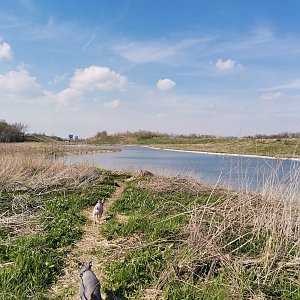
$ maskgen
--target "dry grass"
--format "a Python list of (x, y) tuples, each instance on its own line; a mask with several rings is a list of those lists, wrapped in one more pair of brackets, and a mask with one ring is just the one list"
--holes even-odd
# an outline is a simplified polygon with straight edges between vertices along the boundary
[(49, 187), (58, 188), (64, 186), (64, 188), (80, 188), (93, 176), (95, 169), (86, 165), (66, 165), (62, 162), (52, 159), (46, 159), (32, 155), (17, 153), (15, 154), (10, 154), (0, 156), (0, 163), (1, 167), (0, 172), (0, 189), (13, 190), (39, 190), (43, 189), (49, 191)]
[(208, 184), (204, 184), (192, 178), (188, 180), (179, 176), (154, 176), (152, 177), (147, 177), (143, 180), (142, 176), (140, 179), (142, 180), (137, 181), (136, 187), (143, 189), (147, 189), (155, 192), (168, 193), (185, 193), (190, 194), (195, 196), (199, 195), (202, 191), (207, 191), (208, 187)]
[[(225, 200), (210, 203), (206, 205), (196, 206), (190, 213), (190, 220), (185, 230), (188, 237), (184, 251), (187, 255), (178, 254), (177, 262), (184, 272), (204, 281), (209, 282), (212, 276), (216, 275), (221, 268), (226, 268), (229, 282), (232, 290), (232, 297), (239, 296), (242, 289), (253, 298), (265, 299), (263, 290), (267, 286), (280, 285), (281, 278), (285, 278), (286, 286), (294, 284), (299, 285), (300, 249), (300, 214), (299, 179), (299, 173), (295, 172), (293, 180), (288, 184), (272, 186), (273, 179), (266, 183), (260, 194), (255, 194), (245, 191), (241, 191), (236, 194), (229, 193)], [(254, 275), (251, 280), (248, 273), (250, 269)]]
[(4, 155), (14, 153), (19, 153), (31, 155), (36, 154), (44, 156), (49, 156), (51, 157), (64, 155), (69, 154), (83, 154), (96, 152), (119, 151), (118, 149), (109, 149), (97, 147), (91, 145), (71, 144), (63, 142), (53, 142), (49, 143), (43, 142), (26, 142), (24, 143), (0, 143), (0, 155)]

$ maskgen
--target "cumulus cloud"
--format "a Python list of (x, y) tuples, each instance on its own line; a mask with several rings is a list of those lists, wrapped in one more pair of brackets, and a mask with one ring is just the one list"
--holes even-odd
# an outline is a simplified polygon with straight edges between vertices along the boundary
[[(127, 81), (127, 78), (105, 67), (92, 66), (84, 69), (80, 69), (76, 70), (74, 75), (70, 80), (69, 86), (62, 90), (56, 93), (51, 92), (44, 89), (36, 82), (36, 78), (31, 76), (25, 68), (20, 69), (15, 71), (11, 71), (5, 74), (0, 74), (0, 100), (11, 100), (37, 102), (41, 104), (50, 104), (54, 105), (58, 108), (63, 108), (69, 106), (76, 107), (76, 104), (85, 99), (86, 94), (90, 92), (96, 93), (99, 91), (106, 91), (116, 89), (122, 90)], [(117, 99), (105, 104), (107, 107), (114, 108), (118, 107), (121, 101)], [(55, 83), (66, 78), (68, 74), (67, 73), (56, 77), (51, 83)]]
[(242, 66), (241, 64), (237, 64), (237, 62), (231, 59), (226, 60), (218, 59), (215, 65), (218, 70), (225, 71), (232, 70), (238, 68), (242, 68)]
[(270, 92), (272, 93), (267, 93), (262, 95), (260, 98), (265, 101), (271, 101), (281, 99), (286, 97), (283, 93), (279, 92)]
[(169, 90), (174, 88), (176, 84), (176, 82), (170, 79), (160, 79), (159, 81), (158, 79), (157, 85), (156, 83), (158, 89), (161, 90)]
[(120, 74), (113, 71), (106, 67), (95, 66), (91, 66), (84, 69), (80, 69), (76, 70), (75, 75), (71, 78), (70, 83), (70, 88), (84, 91), (103, 90), (122, 89), (126, 86), (127, 78)]
[(2, 40), (0, 37), (0, 60), (3, 59), (12, 59), (13, 56), (11, 46), (7, 43), (3, 41)]
[(109, 108), (113, 108), (112, 109), (119, 107), (121, 102), (119, 101), (121, 100), (117, 99), (112, 101), (104, 103), (104, 107), (105, 106)]
[(44, 93), (41, 87), (37, 83), (35, 77), (30, 76), (26, 69), (22, 69), (17, 71), (11, 71), (5, 74), (0, 74), (0, 93), (3, 98), (13, 98), (24, 99), (32, 97), (38, 97), (43, 95)]

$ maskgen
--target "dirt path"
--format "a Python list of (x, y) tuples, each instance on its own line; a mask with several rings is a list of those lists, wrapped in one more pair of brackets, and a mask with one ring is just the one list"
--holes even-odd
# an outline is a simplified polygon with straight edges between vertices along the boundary
[[(49, 299), (56, 299), (79, 300), (79, 276), (78, 261), (82, 262), (87, 261), (92, 261), (93, 265), (92, 269), (101, 282), (102, 268), (101, 261), (98, 259), (101, 249), (109, 247), (108, 242), (101, 234), (99, 228), (106, 218), (108, 213), (109, 208), (114, 201), (121, 195), (124, 190), (125, 184), (118, 182), (119, 186), (110, 198), (106, 199), (104, 209), (104, 211), (100, 225), (93, 223), (92, 214), (92, 208), (86, 209), (83, 213), (89, 220), (84, 227), (84, 233), (82, 239), (77, 242), (72, 252), (68, 255), (66, 268), (63, 271), (63, 275), (53, 287), (49, 290)], [(102, 293), (103, 300), (106, 296)]]

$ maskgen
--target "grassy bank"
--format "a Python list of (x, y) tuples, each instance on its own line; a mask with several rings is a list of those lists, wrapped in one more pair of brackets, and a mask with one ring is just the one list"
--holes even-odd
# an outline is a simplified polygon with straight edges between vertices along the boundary
[(150, 146), (166, 149), (180, 150), (193, 151), (208, 152), (230, 154), (264, 156), (279, 158), (295, 158), (300, 159), (300, 139), (231, 139), (217, 139), (214, 141), (210, 141), (202, 140), (201, 142), (193, 144), (150, 144)]
[(300, 158), (300, 138), (290, 138), (286, 137), (272, 138), (225, 138), (209, 136), (171, 136), (159, 134), (145, 134), (139, 133), (131, 134), (123, 134), (108, 136), (97, 136), (87, 140), (88, 143), (97, 144), (137, 145), (171, 149), (195, 151), (221, 153), (247, 155), (254, 155), (290, 158)]
[[(186, 180), (175, 178), (141, 177), (130, 183), (124, 193), (111, 208), (111, 219), (101, 228), (102, 232), (109, 240), (112, 247), (99, 251), (99, 256), (105, 257), (106, 265), (103, 285), (110, 299), (300, 299), (299, 281), (300, 221), (299, 217), (300, 209), (299, 198), (292, 184), (291, 188), (268, 186), (258, 195), (247, 192), (236, 192), (217, 189)], [(295, 179), (299, 182), (299, 173)]]
[(66, 166), (61, 163), (32, 156), (18, 154), (10, 155), (1, 155), (0, 194), (0, 299), (45, 299), (44, 293), (48, 288), (59, 276), (67, 258), (67, 254), (72, 248), (76, 240), (80, 239), (82, 232), (82, 227), (86, 220), (81, 214), (81, 210), (94, 204), (98, 198), (107, 198), (115, 189), (115, 180), (121, 176), (85, 166)]
[(40, 155), (47, 157), (56, 157), (65, 155), (70, 154), (84, 154), (88, 153), (114, 151), (119, 151), (119, 149), (111, 149), (100, 147), (102, 148), (91, 146), (83, 145), (78, 143), (58, 142), (25, 142), (23, 143), (0, 143), (0, 155), (15, 154)]

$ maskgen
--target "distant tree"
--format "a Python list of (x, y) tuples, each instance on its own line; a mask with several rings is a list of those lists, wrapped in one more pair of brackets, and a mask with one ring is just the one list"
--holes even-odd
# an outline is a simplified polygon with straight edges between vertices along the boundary
[(99, 131), (98, 133), (97, 131), (96, 137), (106, 137), (108, 135), (107, 132), (108, 131)]
[(0, 120), (0, 142), (23, 142), (25, 138), (25, 133), (27, 129), (28, 126), (22, 123), (19, 123), (9, 124), (4, 120)]

